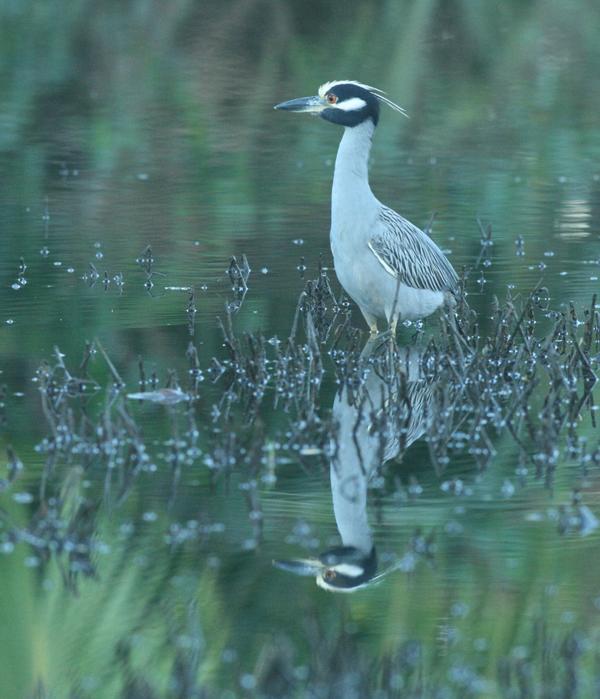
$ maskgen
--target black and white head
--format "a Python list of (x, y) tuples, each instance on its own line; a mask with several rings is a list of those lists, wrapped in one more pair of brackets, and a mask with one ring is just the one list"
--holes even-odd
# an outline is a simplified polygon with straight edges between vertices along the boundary
[(377, 559), (375, 547), (366, 553), (353, 546), (338, 546), (321, 553), (316, 559), (297, 559), (272, 561), (274, 566), (284, 571), (303, 576), (315, 576), (317, 585), (326, 590), (334, 592), (353, 592), (369, 586), (377, 571)]
[(321, 116), (328, 121), (347, 127), (355, 127), (370, 119), (377, 125), (379, 118), (379, 112), (380, 104), (384, 104), (407, 117), (405, 110), (387, 98), (381, 90), (355, 81), (340, 80), (328, 82), (320, 86), (318, 95), (290, 100), (276, 105), (275, 109), (299, 112), (306, 112)]

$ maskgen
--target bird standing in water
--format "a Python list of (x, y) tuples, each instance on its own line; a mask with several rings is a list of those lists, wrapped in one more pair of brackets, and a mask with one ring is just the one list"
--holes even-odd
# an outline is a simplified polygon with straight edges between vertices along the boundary
[(332, 81), (321, 86), (316, 96), (295, 99), (276, 105), (275, 109), (316, 114), (326, 120), (345, 127), (337, 154), (333, 182), (330, 238), (336, 274), (342, 286), (359, 307), (373, 335), (378, 332), (377, 319), (385, 319), (394, 335), (398, 321), (415, 320), (428, 316), (445, 303), (453, 304), (458, 288), (458, 278), (451, 264), (433, 240), (423, 231), (393, 210), (382, 204), (372, 193), (368, 178), (368, 159), (382, 103), (403, 114), (404, 110), (386, 97), (378, 89), (353, 81)]

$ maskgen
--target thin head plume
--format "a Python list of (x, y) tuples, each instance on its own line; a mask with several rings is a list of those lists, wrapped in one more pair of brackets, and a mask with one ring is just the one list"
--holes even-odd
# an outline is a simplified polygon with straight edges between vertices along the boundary
[(387, 97), (384, 91), (378, 88), (371, 86), (352, 80), (337, 80), (324, 83), (319, 88), (318, 93), (321, 98), (323, 98), (327, 92), (337, 85), (344, 84), (350, 84), (355, 85), (369, 91), (381, 102), (402, 115), (409, 118), (408, 114), (402, 107), (395, 103)]

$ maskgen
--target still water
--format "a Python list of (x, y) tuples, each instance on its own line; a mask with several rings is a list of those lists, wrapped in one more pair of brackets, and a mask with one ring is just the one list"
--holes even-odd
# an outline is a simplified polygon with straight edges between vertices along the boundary
[[(0, 694), (3, 698), (222, 697), (588, 697), (597, 692), (600, 633), (600, 448), (593, 392), (599, 359), (597, 305), (600, 271), (600, 93), (590, 88), (600, 69), (597, 8), (583, 2), (436, 3), (429, 0), (363, 3), (237, 2), (77, 2), (1, 2), (0, 207), (0, 440), (5, 455), (0, 484)], [(276, 102), (313, 93), (321, 82), (348, 77), (381, 87), (408, 110), (410, 120), (383, 109), (372, 152), (371, 185), (379, 198), (422, 227), (434, 217), (433, 236), (465, 277), (471, 314), (467, 345), (461, 348), (436, 317), (400, 332), (398, 352), (374, 373), (364, 321), (336, 283), (328, 242), (330, 184), (340, 131), (319, 119), (273, 112)], [(272, 560), (309, 559), (340, 544), (340, 536), (366, 536), (377, 547), (378, 581), (351, 594), (335, 594), (272, 564)], [(339, 483), (328, 473), (332, 460), (352, 475), (360, 495), (339, 499)], [(127, 397), (142, 392), (155, 401)]]

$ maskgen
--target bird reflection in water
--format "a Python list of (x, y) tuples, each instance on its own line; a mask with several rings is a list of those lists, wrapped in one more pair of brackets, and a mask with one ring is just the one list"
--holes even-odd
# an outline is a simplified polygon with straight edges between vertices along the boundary
[(368, 341), (360, 356), (363, 380), (356, 389), (346, 386), (336, 397), (333, 407), (333, 418), (338, 427), (334, 454), (330, 463), (330, 478), (334, 514), (342, 544), (322, 552), (317, 558), (273, 561), (277, 568), (299, 575), (315, 576), (318, 587), (334, 592), (352, 592), (374, 584), (383, 578), (390, 570), (377, 574), (377, 556), (367, 512), (367, 495), (369, 482), (383, 464), (396, 457), (426, 431), (433, 387), (422, 371), (422, 353), (415, 348), (400, 348), (397, 356), (391, 356), (389, 342), (380, 337), (374, 337)]

